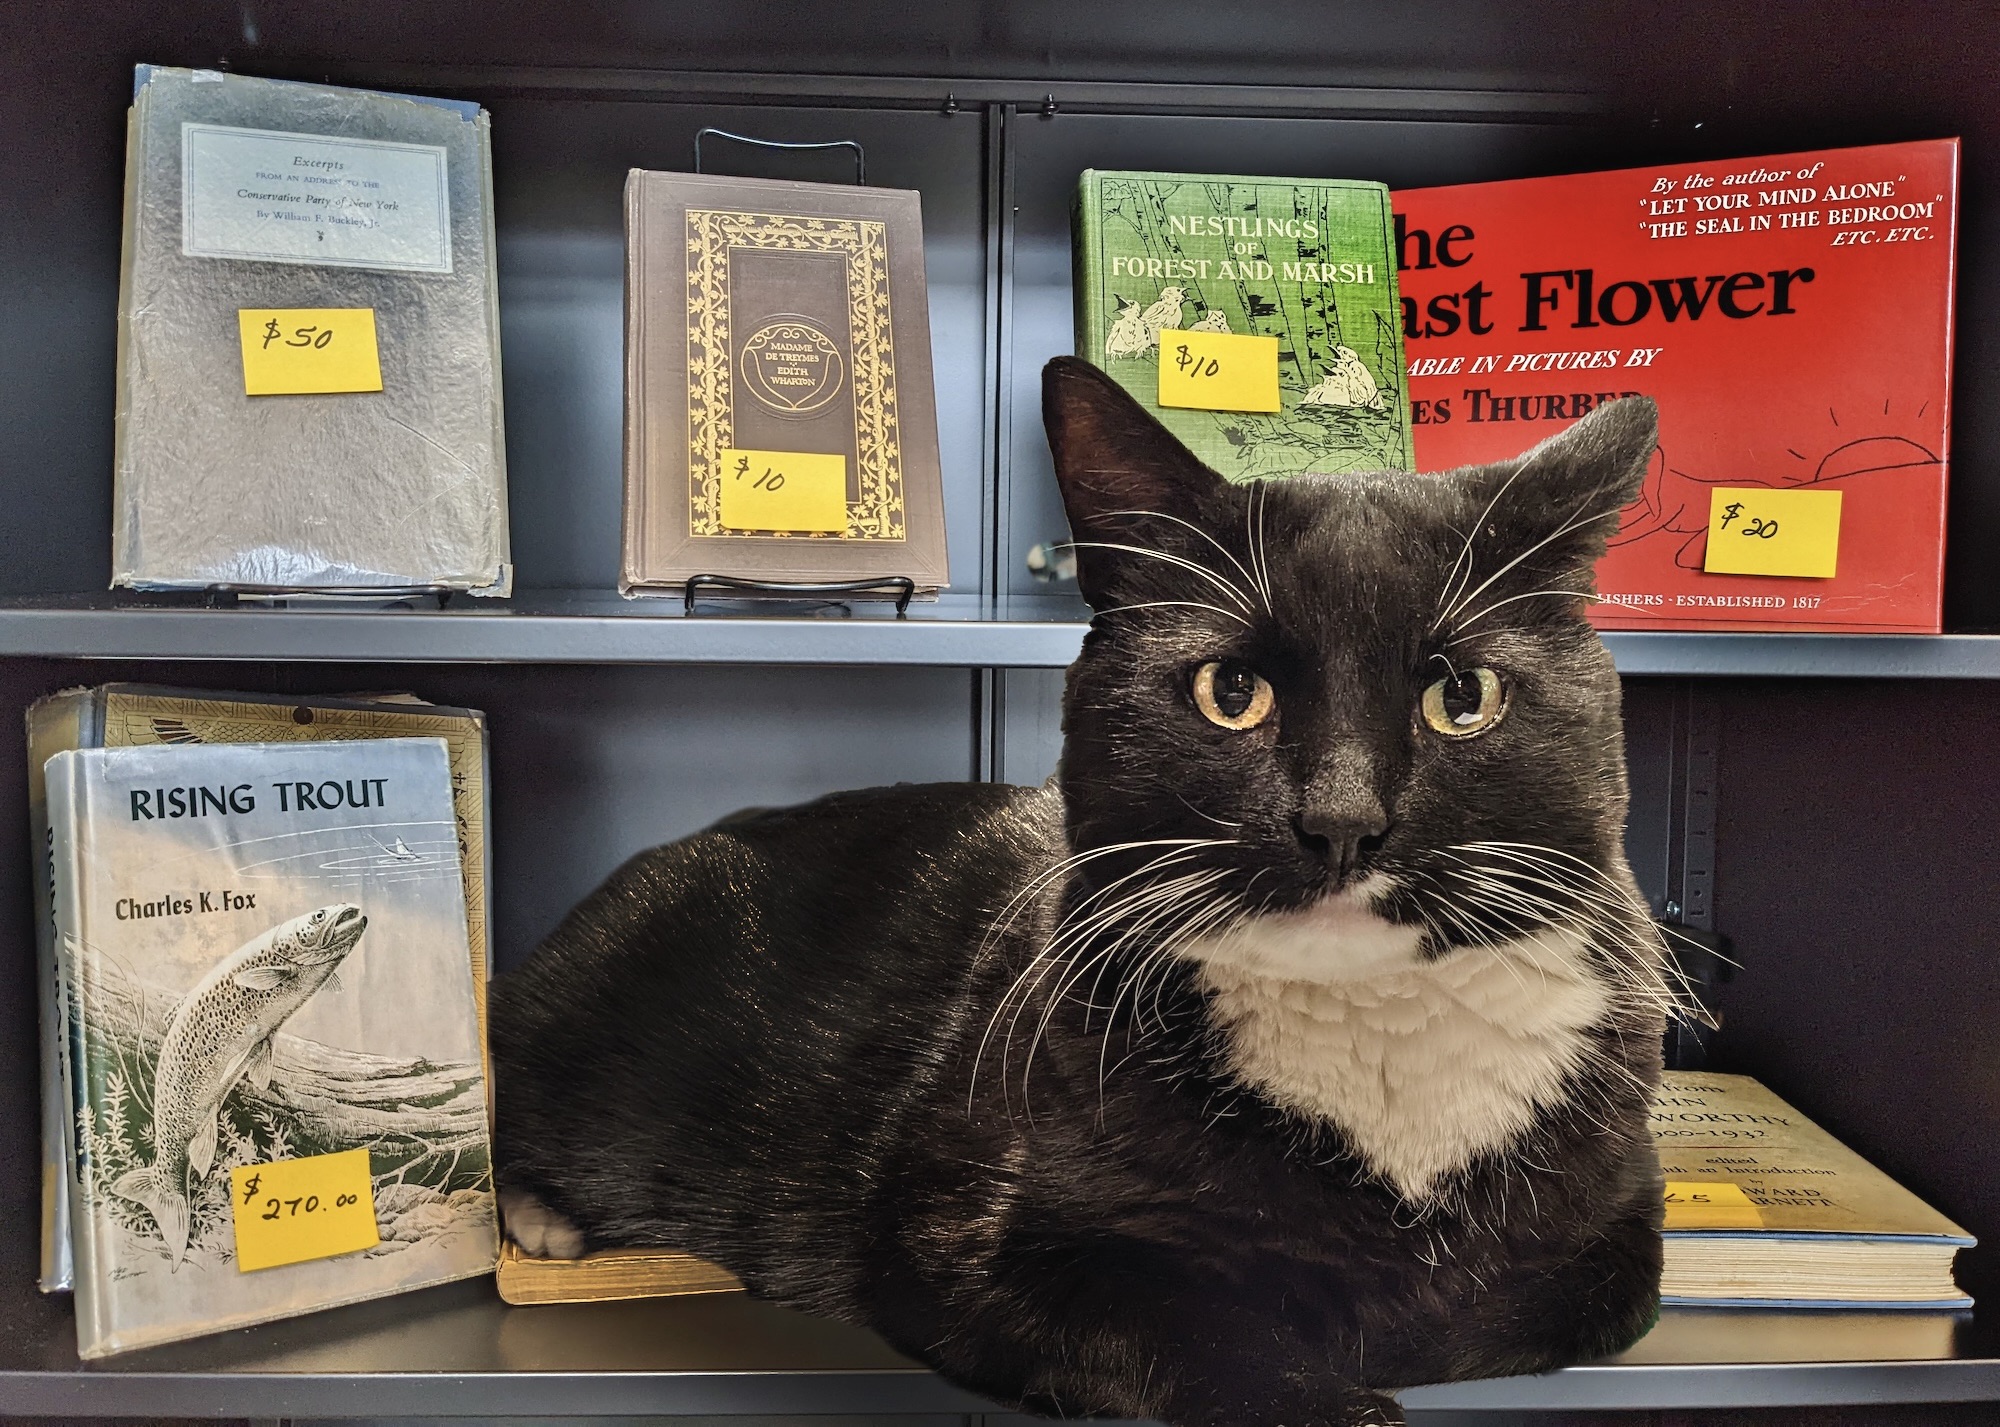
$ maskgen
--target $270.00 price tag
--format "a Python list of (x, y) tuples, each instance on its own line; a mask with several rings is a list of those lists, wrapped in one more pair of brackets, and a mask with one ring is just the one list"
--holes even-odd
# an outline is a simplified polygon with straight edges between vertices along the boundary
[(331, 1257), (373, 1247), (381, 1241), (374, 1207), (368, 1150), (360, 1149), (233, 1168), (231, 1181), (237, 1267), (244, 1272)]
[(374, 308), (346, 309), (239, 309), (239, 325), (246, 396), (374, 392), (383, 390)]
[(1841, 491), (1770, 488), (1719, 488), (1714, 488), (1703, 570), (1712, 573), (1831, 578), (1836, 574), (1842, 503)]
[(724, 448), (720, 453), (720, 525), (733, 531), (843, 534), (847, 528), (847, 483), (845, 455)]
[(1159, 333), (1158, 404), (1163, 407), (1217, 411), (1276, 412), (1281, 409), (1278, 366), (1278, 338), (1221, 332), (1167, 329)]

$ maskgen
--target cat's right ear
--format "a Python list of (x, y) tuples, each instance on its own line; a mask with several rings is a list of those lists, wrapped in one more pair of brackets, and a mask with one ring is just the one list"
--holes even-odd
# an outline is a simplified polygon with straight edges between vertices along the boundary
[(1079, 585), (1086, 600), (1097, 609), (1118, 601), (1119, 575), (1136, 557), (1113, 547), (1179, 546), (1187, 524), (1203, 529), (1214, 517), (1213, 507), (1227, 485), (1112, 378), (1087, 360), (1063, 355), (1048, 362), (1043, 373), (1043, 416), (1076, 551)]

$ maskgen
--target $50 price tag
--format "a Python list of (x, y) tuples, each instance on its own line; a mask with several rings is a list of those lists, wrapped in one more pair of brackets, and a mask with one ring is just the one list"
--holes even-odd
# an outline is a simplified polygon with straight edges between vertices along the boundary
[(350, 309), (239, 309), (239, 325), (246, 396), (372, 392), (383, 390), (374, 308)]
[(843, 534), (847, 528), (847, 480), (845, 455), (724, 448), (720, 453), (720, 524), (732, 531)]
[(1832, 578), (1836, 573), (1842, 502), (1841, 491), (1715, 487), (1703, 569), (1713, 573)]
[(374, 1204), (368, 1150), (361, 1149), (233, 1168), (231, 1182), (237, 1268), (243, 1272), (337, 1256), (373, 1247), (380, 1242)]
[(1279, 412), (1278, 338), (1220, 332), (1167, 329), (1159, 333), (1158, 404), (1163, 407), (1219, 411)]

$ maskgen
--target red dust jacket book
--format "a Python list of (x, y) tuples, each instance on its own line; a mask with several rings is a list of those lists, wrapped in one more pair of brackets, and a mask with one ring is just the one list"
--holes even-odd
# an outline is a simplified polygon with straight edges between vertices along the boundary
[[(1641, 498), (1626, 510), (1597, 573), (1601, 628), (1814, 630), (1938, 633), (1941, 622), (1958, 141), (1944, 140), (1407, 191), (1393, 195), (1418, 469), (1438, 470), (1514, 456), (1615, 396), (1642, 392), (1660, 402), (1661, 438)], [(1715, 572), (1771, 563), (1780, 525), (1798, 540), (1811, 507), (1814, 576)], [(1840, 492), (1838, 499), (1797, 500), (1792, 491)]]

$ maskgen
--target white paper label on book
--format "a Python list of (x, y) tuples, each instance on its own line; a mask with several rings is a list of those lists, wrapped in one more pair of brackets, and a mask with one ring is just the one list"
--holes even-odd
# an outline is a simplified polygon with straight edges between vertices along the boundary
[(446, 149), (439, 146), (279, 132), (183, 122), (183, 254), (187, 256), (444, 274), (452, 272)]

